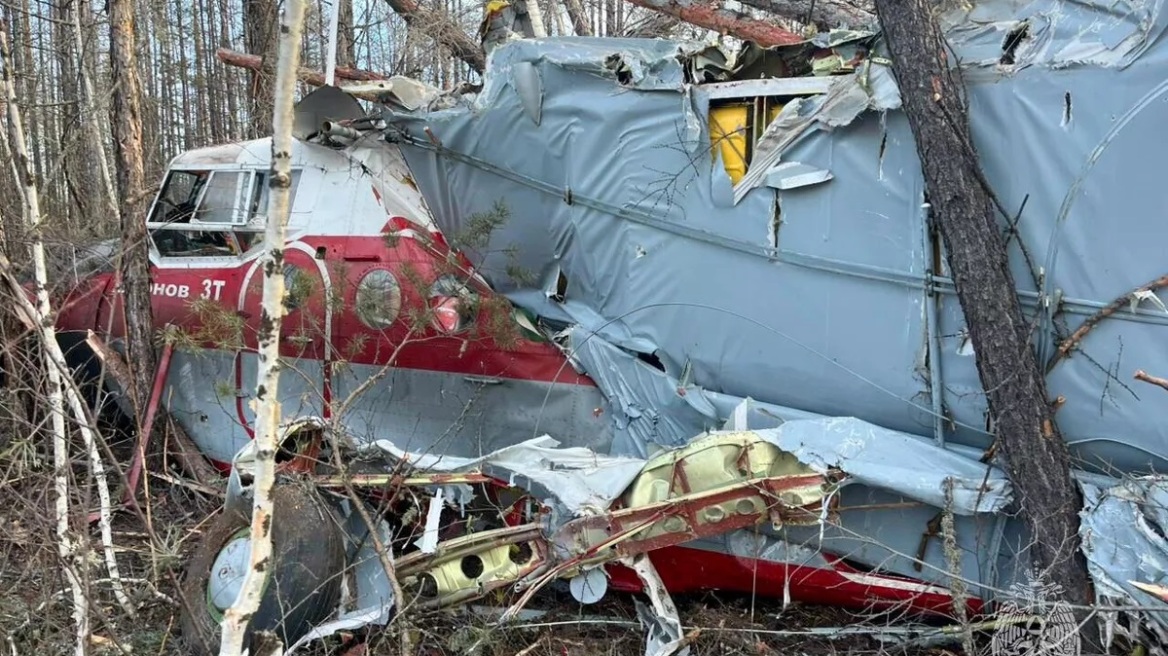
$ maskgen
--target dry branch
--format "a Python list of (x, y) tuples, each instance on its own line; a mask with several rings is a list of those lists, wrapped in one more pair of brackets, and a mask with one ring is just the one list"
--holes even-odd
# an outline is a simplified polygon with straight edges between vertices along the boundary
[[(220, 47), (216, 52), (217, 58), (224, 63), (233, 66), (255, 71), (262, 70), (262, 57), (258, 55), (243, 53)], [(336, 67), (335, 72), (335, 78), (354, 81), (373, 81), (386, 80), (386, 76), (374, 72), (345, 67)], [(321, 72), (301, 67), (297, 72), (297, 78), (301, 81), (316, 86), (326, 86), (325, 75)]]
[(632, 4), (657, 11), (697, 26), (753, 42), (764, 47), (770, 47), (797, 44), (805, 41), (804, 37), (789, 31), (769, 22), (755, 19), (745, 14), (706, 2), (685, 3), (681, 0), (627, 0)]
[(872, 12), (849, 3), (845, 0), (741, 0), (742, 4), (761, 10), (785, 19), (829, 29), (844, 26), (855, 28), (874, 26), (877, 24), (876, 17)]
[[(170, 434), (175, 440), (179, 463), (187, 474), (193, 477), (198, 484), (208, 487), (221, 478), (217, 472), (199, 452), (198, 448), (178, 422), (170, 421), (169, 413), (159, 404), (159, 410), (162, 414), (161, 420), (170, 428)], [(98, 336), (92, 331), (88, 332), (86, 343), (105, 366), (107, 374), (111, 376), (120, 388), (126, 391), (127, 401), (134, 404), (128, 393), (131, 380), (129, 369), (125, 361), (119, 353), (111, 348)], [(128, 497), (135, 494), (135, 482), (131, 482), (127, 493)], [(143, 437), (148, 435), (144, 432), (152, 427), (143, 426)], [(136, 415), (145, 415), (135, 407), (134, 411)], [(136, 453), (135, 458), (141, 457)]]
[(1116, 312), (1141, 294), (1153, 292), (1168, 286), (1168, 273), (1118, 297), (1084, 321), (1072, 334), (1059, 345), (1055, 355), (1047, 366), (1047, 374), (1062, 359), (1066, 357), (1087, 335), (1095, 326)]
[(632, 38), (661, 38), (666, 36), (682, 22), (678, 18), (655, 12), (648, 12), (627, 23), (621, 36)]
[(427, 9), (414, 0), (385, 0), (390, 7), (404, 19), (408, 26), (427, 34), (437, 42), (449, 48), (456, 57), (466, 63), (481, 74), (485, 69), (485, 54), (481, 46), (470, 38), (464, 29), (439, 11)]
[[(262, 58), (256, 55), (247, 54), (221, 48), (216, 53), (219, 60), (228, 65), (254, 71), (260, 71), (262, 67)], [(385, 76), (372, 72), (358, 69), (338, 67), (335, 71), (336, 79), (367, 82), (379, 82), (387, 80)], [(325, 73), (305, 68), (300, 68), (297, 73), (297, 77), (300, 81), (315, 86), (326, 86), (326, 80)], [(381, 92), (374, 90), (363, 90), (361, 91), (347, 91), (354, 97), (381, 103)], [(339, 87), (345, 89), (344, 85)]]
[(1168, 390), (1168, 379), (1151, 375), (1141, 370), (1137, 370), (1134, 375), (1135, 379), (1158, 386), (1164, 389)]

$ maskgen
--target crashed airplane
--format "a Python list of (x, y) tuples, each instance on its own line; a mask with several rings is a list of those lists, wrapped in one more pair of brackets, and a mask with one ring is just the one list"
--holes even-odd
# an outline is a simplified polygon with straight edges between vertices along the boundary
[[(662, 40), (559, 38), (513, 40), (493, 47), (481, 90), (447, 93), (400, 78), (361, 87), (379, 98), (372, 113), (328, 86), (301, 102), (285, 272), (290, 293), (283, 343), (284, 476), (276, 502), (277, 580), (251, 627), (276, 629), (289, 646), (341, 629), (389, 622), (396, 602), (376, 545), (389, 547), (407, 606), (445, 608), (506, 590), (512, 614), (549, 581), (564, 580), (579, 601), (590, 604), (611, 591), (649, 591), (650, 651), (675, 649), (683, 633), (664, 591), (722, 590), (859, 607), (899, 605), (927, 613), (993, 610), (1033, 581), (1010, 484), (987, 452), (993, 440), (967, 330), (929, 213), (917, 153), (878, 34), (837, 30), (793, 46), (736, 50)], [(1164, 469), (1168, 455), (1164, 391), (1132, 380), (1134, 371), (1168, 372), (1168, 312), (1157, 294), (1165, 229), (1155, 163), (1168, 106), (1162, 0), (1115, 4), (993, 0), (950, 10), (942, 17), (968, 89), (972, 126), (987, 177), (1003, 204), (1018, 211), (1009, 239), (1015, 279), (1084, 494), (1083, 547), (1100, 604), (1143, 608), (1164, 602), (1149, 590), (1168, 582)], [(226, 510), (207, 531), (188, 571), (187, 639), (213, 651), (219, 617), (235, 598), (246, 559), (250, 446), (262, 236), (270, 139), (193, 150), (173, 160), (151, 211), (154, 322), (182, 328), (160, 399), (208, 458), (231, 474)], [(87, 330), (118, 341), (123, 307), (111, 270), (84, 274), (60, 313), (59, 325), (79, 364)], [(1163, 637), (1165, 615), (1134, 613), (1121, 626)], [(953, 536), (938, 528), (945, 513), (953, 514)]]

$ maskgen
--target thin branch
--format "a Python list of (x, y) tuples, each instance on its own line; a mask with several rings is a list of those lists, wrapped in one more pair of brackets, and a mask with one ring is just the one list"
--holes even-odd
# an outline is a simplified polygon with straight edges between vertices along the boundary
[(1143, 293), (1154, 292), (1168, 285), (1168, 273), (1118, 297), (1087, 319), (1066, 339), (1059, 346), (1054, 356), (1046, 368), (1047, 374), (1080, 343), (1095, 326), (1115, 313)]
[(1168, 391), (1168, 379), (1150, 375), (1142, 370), (1137, 370), (1133, 377), (1137, 380), (1158, 386)]

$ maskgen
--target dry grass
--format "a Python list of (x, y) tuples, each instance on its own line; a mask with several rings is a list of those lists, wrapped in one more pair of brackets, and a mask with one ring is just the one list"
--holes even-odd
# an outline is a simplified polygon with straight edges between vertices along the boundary
[[(97, 548), (99, 537), (96, 524), (88, 525), (89, 531), (76, 539), (86, 542), (89, 567), (84, 568), (92, 616), (91, 653), (185, 654), (177, 643), (178, 608), (165, 599), (175, 599), (174, 583), (179, 580), (186, 555), (193, 546), (189, 537), (196, 524), (217, 506), (215, 502), (182, 488), (151, 479), (149, 498), (139, 498), (150, 519), (151, 532), (139, 516), (125, 509), (113, 515), (113, 539), (126, 589), (138, 609), (138, 618), (128, 618), (116, 602)], [(2, 646), (6, 653), (72, 654), (74, 637), (68, 588), (58, 554), (53, 515), (52, 474), (47, 439), (10, 434), (0, 452), (0, 632), (8, 644)], [(72, 478), (74, 527), (86, 526), (85, 517), (98, 502), (83, 462), (75, 461)], [(111, 442), (116, 452), (126, 455), (130, 443), (124, 439)], [(111, 426), (103, 434), (113, 436)], [(73, 454), (82, 453), (77, 444)]]

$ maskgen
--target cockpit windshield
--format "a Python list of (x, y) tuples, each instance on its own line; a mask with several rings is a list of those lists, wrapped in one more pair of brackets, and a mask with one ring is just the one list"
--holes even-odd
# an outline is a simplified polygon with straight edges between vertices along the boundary
[(209, 177), (209, 171), (171, 171), (167, 178), (163, 189), (153, 209), (149, 222), (158, 223), (188, 222), (194, 214), (200, 194)]
[[(257, 170), (238, 170), (217, 169), (213, 170), (170, 170), (150, 215), (148, 225), (155, 248), (162, 257), (211, 257), (238, 256), (254, 249), (260, 241), (267, 204), (266, 172)], [(292, 195), (294, 201), (300, 170), (294, 170), (292, 177)]]

